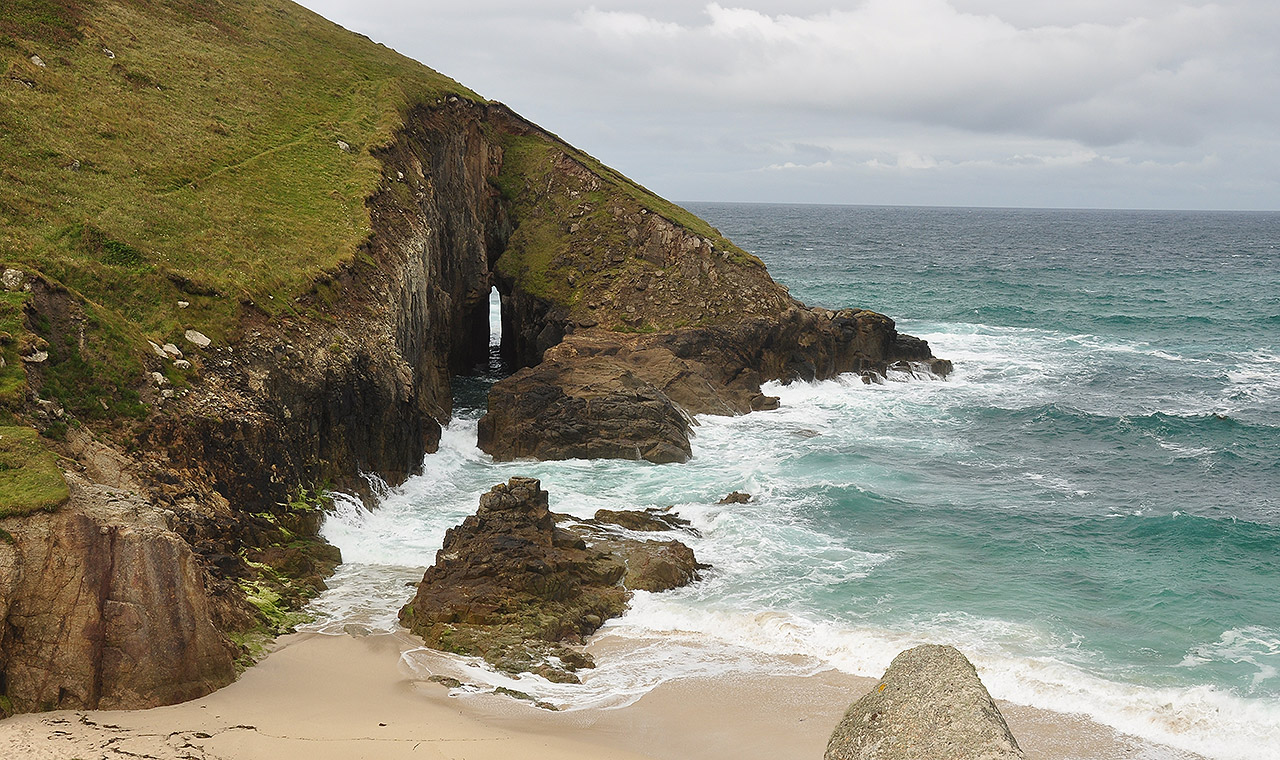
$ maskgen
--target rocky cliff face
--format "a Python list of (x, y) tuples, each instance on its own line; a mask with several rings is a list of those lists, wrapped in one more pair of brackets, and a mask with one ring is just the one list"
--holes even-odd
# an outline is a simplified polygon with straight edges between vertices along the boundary
[[(761, 381), (881, 372), (894, 361), (918, 362), (940, 374), (948, 368), (922, 342), (897, 333), (890, 319), (869, 312), (812, 310), (793, 300), (759, 263), (710, 228), (496, 104), (444, 97), (410, 108), (395, 138), (371, 152), (382, 164), (381, 185), (367, 201), (373, 232), (354, 260), (322, 276), (276, 318), (245, 298), (235, 327), (214, 341), (197, 334), (172, 350), (136, 339), (145, 382), (137, 388), (146, 419), (74, 428), (56, 448), (83, 467), (73, 507), (5, 524), (15, 543), (0, 546), (1, 694), (20, 710), (44, 706), (139, 706), (187, 699), (231, 680), (226, 633), (282, 626), (278, 611), (263, 611), (263, 597), (282, 608), (297, 605), (318, 591), (338, 557), (317, 536), (316, 494), (327, 488), (369, 493), (367, 474), (398, 484), (418, 467), (451, 414), (451, 377), (472, 367), (487, 354), (488, 294), (495, 285), (502, 298), (503, 352), (521, 371), (494, 386), (479, 443), (497, 458), (623, 457), (673, 463), (689, 457), (690, 414), (739, 414), (777, 404), (760, 393)], [(53, 345), (84, 346), (83, 321), (73, 320), (77, 296), (28, 272), (25, 324)], [(47, 431), (67, 430), (61, 412), (44, 401), (41, 370), (30, 370), (26, 414)], [(118, 487), (128, 471), (128, 510), (104, 486)], [(99, 465), (115, 458), (114, 475)]]
[(79, 709), (126, 709), (180, 701), (203, 695), (233, 679), (235, 650), (213, 624), (202, 571), (188, 543), (172, 530), (173, 515), (128, 492), (94, 484), (74, 475), (69, 480), (71, 499), (57, 512), (0, 521), (0, 583), (0, 689), (14, 710)]

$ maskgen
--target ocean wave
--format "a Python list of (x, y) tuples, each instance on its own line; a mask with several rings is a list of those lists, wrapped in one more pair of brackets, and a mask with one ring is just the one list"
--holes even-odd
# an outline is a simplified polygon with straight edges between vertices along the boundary
[[(650, 594), (638, 599), (630, 613), (601, 631), (620, 640), (703, 642), (697, 646), (684, 645), (672, 672), (653, 672), (647, 679), (653, 685), (674, 677), (703, 655), (717, 662), (748, 661), (758, 672), (772, 662), (779, 672), (816, 671), (828, 666), (856, 675), (877, 678), (898, 652), (921, 643), (952, 643), (971, 658), (988, 688), (997, 698), (1060, 712), (1082, 714), (1121, 731), (1221, 760), (1264, 760), (1270, 747), (1280, 746), (1280, 699), (1246, 699), (1211, 687), (1173, 688), (1129, 684), (1092, 673), (1079, 661), (1090, 659), (1072, 650), (1078, 641), (1055, 639), (1034, 627), (953, 614), (919, 622), (909, 630), (850, 627), (775, 611), (749, 613), (737, 610), (696, 608)], [(1046, 654), (1015, 654), (1004, 645), (1016, 641), (1020, 650), (1038, 649)], [(760, 660), (742, 652), (765, 654), (772, 660)]]

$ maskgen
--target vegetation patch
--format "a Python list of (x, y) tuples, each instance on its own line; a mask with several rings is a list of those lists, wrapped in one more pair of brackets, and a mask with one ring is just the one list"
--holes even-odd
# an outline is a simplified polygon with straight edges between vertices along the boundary
[(23, 427), (7, 426), (0, 428), (0, 518), (29, 513), (40, 510), (51, 511), (62, 505), (69, 497), (69, 490), (54, 453), (45, 448), (35, 430)]
[(27, 385), (25, 369), (20, 358), (20, 351), (26, 331), (24, 325), (23, 309), (28, 297), (26, 293), (0, 291), (0, 409), (19, 410), (25, 402)]
[[(39, 369), (40, 393), (84, 418), (139, 418), (148, 412), (137, 399), (147, 341), (197, 329), (220, 343), (235, 338), (246, 305), (273, 317), (291, 316), (315, 280), (355, 260), (372, 227), (365, 201), (380, 187), (382, 166), (372, 153), (393, 140), (410, 109), (456, 97), (479, 102), (480, 97), (450, 79), (284, 0), (9, 0), (0, 14), (0, 65), (10, 73), (0, 83), (0, 260), (66, 288), (87, 315), (73, 332), (74, 352), (54, 323), (49, 362)], [(22, 402), (26, 379), (10, 345), (0, 345), (0, 407)], [(22, 308), (9, 297), (0, 304), (0, 323)], [(16, 340), (20, 332), (0, 326)]]

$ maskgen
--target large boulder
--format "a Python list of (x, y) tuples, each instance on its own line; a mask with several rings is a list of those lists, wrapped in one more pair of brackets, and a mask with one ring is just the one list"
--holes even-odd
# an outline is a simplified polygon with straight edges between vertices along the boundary
[[(536, 479), (515, 477), (482, 495), (478, 512), (447, 532), (435, 564), (426, 571), (413, 599), (400, 610), (400, 621), (433, 648), (481, 657), (506, 672), (534, 672), (556, 681), (575, 681), (578, 668), (593, 666), (590, 657), (565, 645), (580, 644), (607, 619), (621, 615), (634, 589), (660, 591), (693, 581), (699, 567), (690, 549), (676, 541), (644, 541), (617, 535), (606, 536), (601, 528), (550, 513), (547, 494)], [(569, 528), (557, 526), (557, 519), (571, 524)]]
[(0, 698), (0, 709), (27, 711), (54, 709), (128, 709), (152, 707), (200, 697), (234, 680), (236, 650), (214, 626), (201, 570), (189, 545), (170, 528), (166, 515), (145, 500), (125, 491), (101, 486), (70, 473), (70, 499), (59, 511), (0, 520)]
[(824, 760), (1021, 760), (1025, 757), (971, 663), (954, 646), (922, 645), (898, 654), (876, 686), (851, 706), (830, 737)]

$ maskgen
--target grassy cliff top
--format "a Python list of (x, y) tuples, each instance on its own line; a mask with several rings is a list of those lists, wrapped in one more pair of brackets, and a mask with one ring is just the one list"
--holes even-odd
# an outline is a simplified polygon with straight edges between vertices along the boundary
[[(451, 95), (477, 100), (479, 96), (440, 74), (284, 0), (16, 0), (0, 23), (0, 157), (0, 261), (31, 266), (95, 303), (120, 314), (149, 336), (164, 337), (191, 325), (217, 337), (244, 300), (272, 312), (288, 309), (292, 297), (321, 273), (351, 259), (371, 228), (364, 200), (378, 185), (381, 166), (368, 150), (391, 140), (409, 106)], [(181, 298), (193, 306), (179, 315), (175, 305)]]
[[(82, 422), (144, 419), (151, 411), (139, 398), (149, 340), (184, 345), (180, 336), (194, 328), (221, 344), (238, 338), (246, 303), (277, 318), (288, 317), (316, 280), (355, 260), (372, 232), (368, 200), (384, 181), (377, 149), (390, 144), (415, 110), (456, 99), (487, 102), (469, 89), (409, 58), (332, 23), (287, 0), (6, 0), (0, 20), (0, 274), (13, 267), (17, 285), (0, 292), (0, 425), (35, 425), (54, 438)], [(526, 229), (515, 237), (511, 256), (528, 275), (530, 291), (567, 304), (580, 300), (583, 283), (566, 292), (578, 256), (594, 256), (605, 246), (611, 256), (628, 245), (607, 209), (656, 214), (711, 241), (737, 265), (764, 271), (758, 261), (733, 246), (707, 224), (547, 133), (501, 136), (509, 158), (496, 182)], [(529, 195), (562, 152), (590, 172), (596, 211), (586, 225), (598, 243), (560, 257), (570, 233), (567, 200)], [(28, 379), (41, 395), (65, 408), (48, 426), (31, 417)], [(50, 283), (30, 291), (34, 277)]]

